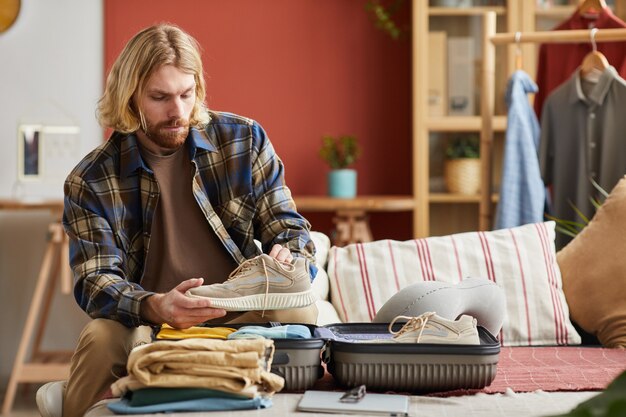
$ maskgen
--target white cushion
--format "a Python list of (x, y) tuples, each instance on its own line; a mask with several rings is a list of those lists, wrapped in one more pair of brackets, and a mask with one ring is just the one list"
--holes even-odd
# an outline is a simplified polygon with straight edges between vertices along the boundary
[(580, 344), (580, 338), (569, 319), (569, 310), (563, 293), (560, 271), (556, 262), (554, 243), (555, 231), (555, 222), (547, 222), (488, 232), (475, 232), (413, 240), (403, 242), (384, 240), (361, 244), (353, 244), (342, 248), (334, 247), (330, 251), (328, 267), (331, 289), (331, 300), (342, 322), (370, 322), (384, 303), (402, 288), (420, 281), (440, 281), (454, 283), (468, 277), (483, 277), (495, 282), (503, 289), (506, 296), (507, 307), (500, 339), (504, 346)]
[(312, 284), (312, 288), (313, 290), (320, 300), (329, 300), (329, 279), (326, 270), (328, 255), (331, 245), (329, 237), (322, 233), (321, 232), (311, 231), (310, 235), (316, 247), (316, 265), (318, 268), (318, 272)]
[(311, 231), (310, 235), (315, 245), (316, 249), (316, 264), (321, 268), (325, 269), (327, 264), (329, 249), (330, 251), (331, 243), (329, 237), (321, 232)]
[(323, 326), (331, 324), (341, 323), (341, 320), (337, 314), (336, 310), (330, 302), (322, 300), (316, 300), (316, 306), (318, 310), (318, 317), (316, 321), (316, 326)]
[(312, 283), (312, 289), (315, 294), (320, 300), (324, 300), (329, 301), (329, 293), (330, 287), (329, 278), (326, 271), (323, 269), (319, 268), (315, 278)]

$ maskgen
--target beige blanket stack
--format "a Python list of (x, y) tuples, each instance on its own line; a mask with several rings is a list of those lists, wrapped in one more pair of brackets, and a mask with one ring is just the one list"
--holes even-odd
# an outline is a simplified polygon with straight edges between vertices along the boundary
[(127, 365), (128, 375), (116, 381), (111, 387), (113, 395), (122, 396), (125, 392), (150, 387), (193, 388), (207, 388), (242, 395), (253, 399), (259, 395), (270, 396), (284, 387), (284, 378), (270, 372), (274, 351), (274, 340), (266, 339), (214, 340), (210, 339), (188, 339), (178, 341), (159, 341), (134, 348), (130, 353)]

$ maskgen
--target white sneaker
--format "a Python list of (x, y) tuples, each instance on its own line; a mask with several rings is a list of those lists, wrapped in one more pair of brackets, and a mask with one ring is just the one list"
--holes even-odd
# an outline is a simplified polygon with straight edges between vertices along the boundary
[[(389, 325), (389, 332), (394, 335), (390, 341), (398, 343), (422, 343), (445, 344), (460, 344), (475, 345), (480, 344), (477, 328), (477, 323), (476, 319), (468, 315), (462, 315), (457, 321), (452, 321), (438, 316), (433, 312), (426, 312), (417, 317), (399, 316), (395, 317)], [(408, 320), (399, 331), (395, 332), (392, 329), (394, 324), (399, 320)]]
[(39, 411), (42, 417), (62, 417), (63, 399), (66, 381), (53, 381), (45, 384), (38, 389), (36, 393), (36, 403)]

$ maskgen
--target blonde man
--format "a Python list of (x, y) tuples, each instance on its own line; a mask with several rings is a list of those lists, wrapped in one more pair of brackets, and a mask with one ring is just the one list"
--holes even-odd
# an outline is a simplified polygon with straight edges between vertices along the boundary
[[(65, 184), (65, 208), (63, 222), (70, 239), (70, 261), (75, 277), (74, 295), (78, 303), (93, 319), (82, 332), (73, 359), (64, 399), (64, 417), (79, 417), (102, 396), (116, 378), (124, 373), (127, 356), (132, 347), (150, 341), (151, 325), (167, 323), (176, 328), (186, 328), (209, 320), (246, 322), (275, 320), (290, 322), (314, 323), (317, 315), (315, 306), (266, 312), (263, 318), (258, 312), (230, 313), (211, 307), (210, 300), (185, 296), (187, 291), (198, 286), (223, 282), (239, 264), (261, 254), (253, 239), (261, 241), (263, 252), (283, 263), (302, 256), (313, 261), (314, 248), (309, 232), (310, 224), (298, 214), (284, 181), (283, 166), (262, 128), (252, 120), (232, 114), (208, 111), (204, 103), (205, 87), (199, 47), (193, 38), (175, 26), (162, 24), (144, 29), (130, 40), (112, 67), (98, 109), (99, 123), (114, 130), (110, 139), (86, 156), (69, 175)], [(310, 262), (309, 276), (315, 277), (315, 268)]]

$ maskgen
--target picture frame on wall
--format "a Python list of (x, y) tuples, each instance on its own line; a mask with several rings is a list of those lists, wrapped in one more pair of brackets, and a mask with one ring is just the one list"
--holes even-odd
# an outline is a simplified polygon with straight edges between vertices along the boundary
[(18, 179), (22, 181), (35, 180), (39, 179), (42, 171), (41, 160), (41, 139), (43, 126), (39, 125), (21, 125), (18, 130)]
[(41, 125), (35, 124), (24, 124), (19, 126), (18, 133), (18, 180), (22, 182), (37, 181), (47, 181), (45, 182), (64, 180), (70, 169), (80, 160), (80, 128), (76, 126)]

